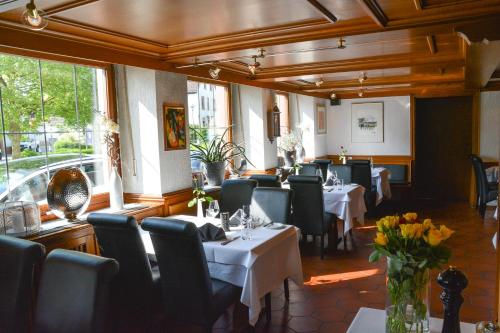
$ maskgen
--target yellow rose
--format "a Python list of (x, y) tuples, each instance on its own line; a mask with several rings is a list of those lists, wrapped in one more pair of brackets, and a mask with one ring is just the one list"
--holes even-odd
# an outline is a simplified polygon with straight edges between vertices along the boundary
[(427, 236), (424, 236), (425, 241), (430, 245), (432, 246), (436, 246), (440, 244), (443, 239), (441, 232), (437, 229), (430, 229), (428, 232)]
[(383, 226), (384, 224), (382, 219), (376, 222), (376, 223), (378, 231), (382, 232), (383, 230)]
[(402, 237), (405, 238), (413, 238), (414, 231), (413, 226), (414, 225), (408, 224), (402, 224), (404, 225), (400, 225), (401, 233)]
[(423, 222), (423, 226), (424, 230), (432, 229), (436, 227), (433, 224), (431, 219), (425, 219)]
[(403, 214), (403, 218), (408, 222), (413, 222), (417, 220), (417, 213), (412, 212), (408, 212), (410, 213)]
[(442, 236), (442, 240), (445, 240), (449, 238), (454, 232), (454, 231), (448, 228), (444, 225), (441, 225), (439, 230)]
[(399, 222), (399, 217), (397, 216), (387, 216), (382, 219), (383, 221), (384, 226), (387, 228), (394, 228), (398, 226)]
[(377, 232), (376, 237), (374, 240), (376, 244), (383, 246), (387, 245), (388, 241), (387, 237), (383, 233), (379, 232)]
[(424, 229), (422, 224), (418, 224), (418, 223), (416, 224), (412, 224), (413, 228), (413, 237), (416, 239), (418, 239), (422, 237), (423, 235)]

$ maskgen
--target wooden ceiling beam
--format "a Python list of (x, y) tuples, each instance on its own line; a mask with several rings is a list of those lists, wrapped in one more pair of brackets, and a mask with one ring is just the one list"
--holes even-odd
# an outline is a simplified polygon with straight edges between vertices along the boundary
[(389, 21), (386, 15), (376, 0), (358, 0), (358, 2), (363, 9), (367, 14), (367, 15), (371, 17), (376, 24), (381, 27), (385, 27)]
[(317, 0), (307, 0), (315, 9), (329, 21), (332, 23), (336, 23), (338, 19), (337, 18), (334, 14), (325, 7)]
[(44, 10), (49, 17), (64, 11), (72, 9), (85, 5), (95, 2), (100, 1), (98, 0), (75, 0), (52, 7), (45, 9)]
[(426, 39), (429, 50), (431, 54), (434, 54), (438, 52), (435, 36), (433, 35), (429, 35), (425, 37), (427, 38)]
[(301, 64), (290, 66), (274, 67), (268, 69), (264, 68), (256, 75), (256, 79), (263, 80), (273, 81), (278, 78), (293, 78), (307, 75), (324, 74), (381, 69), (405, 67), (422, 66), (460, 67), (465, 65), (465, 60), (461, 56), (454, 53), (429, 56), (427, 53), (411, 53), (407, 54), (400, 54), (389, 56), (378, 56), (327, 62)]
[(422, 0), (413, 0), (416, 10), (419, 11), (423, 10), (423, 5)]
[(453, 29), (454, 25), (477, 22), (484, 19), (500, 16), (500, 2), (496, 0), (485, 0), (484, 5), (478, 6), (473, 3), (462, 3), (458, 9), (457, 5), (451, 6), (454, 10), (444, 10), (440, 8), (426, 9), (426, 15), (420, 15), (402, 19), (389, 20), (384, 28), (367, 18), (361, 18), (344, 21), (339, 21), (333, 25), (324, 20), (316, 20), (272, 28), (262, 29), (198, 40), (178, 44), (170, 45), (162, 56), (164, 60), (169, 61), (181, 58), (191, 57), (255, 48), (306, 41), (343, 37), (388, 31), (408, 29), (411, 36), (416, 31), (425, 31), (429, 34), (434, 34), (439, 29)]
[[(401, 84), (432, 84), (464, 82), (464, 77), (463, 73), (453, 73), (455, 74), (441, 75), (405, 75), (385, 77), (368, 77), (368, 79), (363, 82), (363, 86), (377, 86)], [(347, 88), (352, 87), (354, 88), (359, 87), (359, 82), (356, 78), (352, 80), (325, 81), (319, 88), (314, 85), (301, 86), (300, 90), (307, 91), (313, 92), (314, 91), (333, 90), (341, 88)]]

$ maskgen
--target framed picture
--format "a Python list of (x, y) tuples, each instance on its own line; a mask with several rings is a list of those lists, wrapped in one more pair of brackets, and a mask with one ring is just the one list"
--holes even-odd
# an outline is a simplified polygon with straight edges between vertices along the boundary
[(182, 106), (170, 106), (164, 103), (163, 108), (163, 114), (164, 136), (164, 150), (171, 150), (186, 149), (186, 119), (185, 108)]
[(384, 115), (383, 102), (372, 102), (370, 103), (352, 103), (351, 108), (351, 141), (354, 143), (380, 143), (384, 142), (384, 120), (383, 113)]
[(327, 126), (326, 109), (325, 105), (318, 104), (316, 107), (316, 130), (317, 134), (326, 134), (327, 132)]

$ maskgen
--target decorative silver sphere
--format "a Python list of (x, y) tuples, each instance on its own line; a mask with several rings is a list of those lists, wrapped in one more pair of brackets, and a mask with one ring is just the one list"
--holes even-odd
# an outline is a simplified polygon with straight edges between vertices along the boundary
[(91, 194), (91, 184), (89, 178), (84, 172), (77, 168), (65, 168), (57, 171), (52, 177), (48, 185), (47, 192), (47, 199), (48, 205), (55, 215), (61, 218), (65, 218), (71, 221), (76, 221), (79, 215), (81, 215), (87, 208), (90, 202)]

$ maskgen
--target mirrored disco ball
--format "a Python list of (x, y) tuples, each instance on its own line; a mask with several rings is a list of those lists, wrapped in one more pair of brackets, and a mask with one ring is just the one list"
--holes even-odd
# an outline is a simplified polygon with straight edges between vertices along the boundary
[(47, 190), (47, 200), (49, 208), (53, 211), (54, 214), (61, 218), (65, 218), (71, 221), (77, 220), (77, 217), (85, 211), (90, 203), (91, 193), (91, 184), (87, 175), (78, 168), (66, 168), (57, 171), (50, 180)]

